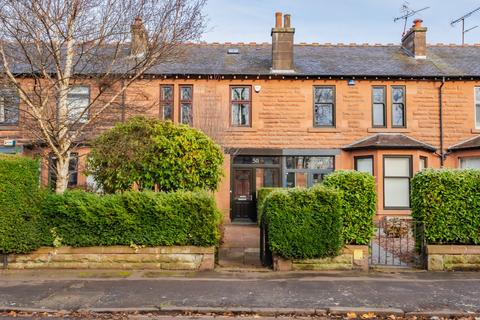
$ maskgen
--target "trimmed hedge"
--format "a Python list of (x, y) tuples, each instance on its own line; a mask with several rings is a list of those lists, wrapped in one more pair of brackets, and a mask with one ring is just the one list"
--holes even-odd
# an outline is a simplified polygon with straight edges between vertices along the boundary
[(153, 190), (157, 188), (162, 191), (167, 192), (182, 190), (193, 191), (199, 189), (216, 190), (224, 173), (222, 165), (224, 157), (220, 147), (204, 133), (187, 125), (177, 124), (167, 121), (140, 116), (136, 116), (116, 125), (103, 133), (93, 141), (92, 149), (89, 155), (87, 165), (88, 173), (93, 175), (99, 186), (107, 193), (131, 190), (134, 184), (141, 190)]
[(212, 195), (206, 192), (193, 192), (181, 191), (169, 193), (139, 192), (129, 192), (102, 196), (81, 191), (68, 191), (63, 194), (52, 194), (47, 197), (44, 207), (44, 217), (51, 232), (51, 241), (57, 245), (64, 245), (77, 247), (90, 246), (132, 245), (139, 246), (164, 246), (179, 245), (212, 246), (217, 245), (219, 241), (219, 225), (222, 218)]
[(428, 244), (480, 244), (480, 170), (466, 170), (428, 169), (417, 173), (412, 180), (412, 216), (415, 220), (423, 222), (425, 239)]
[(40, 222), (39, 207), (39, 203), (42, 198), (42, 191), (39, 187), (39, 162), (30, 158), (20, 156), (4, 155), (0, 155), (0, 253), (4, 254), (29, 252), (38, 248), (43, 244), (42, 230)]
[(257, 190), (257, 195), (256, 199), (257, 205), (257, 223), (261, 226), (261, 222), (263, 213), (263, 205), (266, 197), (272, 192), (277, 190), (281, 190), (281, 188), (269, 187), (264, 187)]
[(298, 259), (332, 257), (337, 256), (343, 246), (342, 231), (341, 204), (342, 200), (338, 191), (322, 186), (307, 189), (303, 188), (284, 189), (272, 192), (266, 197), (263, 210), (268, 224), (269, 245), (272, 252), (288, 259)]
[(339, 170), (325, 177), (324, 185), (340, 190), (343, 199), (342, 204), (343, 238), (346, 244), (365, 245), (369, 243), (374, 233), (374, 217), (376, 213), (376, 206), (377, 198), (375, 182), (375, 178), (371, 174), (350, 170)]

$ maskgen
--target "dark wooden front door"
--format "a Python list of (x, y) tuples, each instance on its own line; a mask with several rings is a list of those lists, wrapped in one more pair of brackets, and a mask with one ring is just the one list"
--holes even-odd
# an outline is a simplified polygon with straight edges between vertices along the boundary
[(233, 219), (250, 219), (254, 221), (256, 216), (256, 212), (253, 185), (253, 169), (234, 169), (233, 176), (234, 176), (233, 185)]

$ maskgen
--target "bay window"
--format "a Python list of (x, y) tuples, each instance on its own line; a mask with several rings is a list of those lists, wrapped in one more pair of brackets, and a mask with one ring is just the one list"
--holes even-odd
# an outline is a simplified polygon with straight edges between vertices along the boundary
[(373, 156), (359, 156), (354, 158), (354, 166), (356, 171), (369, 173), (369, 174), (373, 175)]
[(412, 175), (412, 156), (384, 156), (383, 162), (384, 168), (384, 209), (410, 209), (410, 179)]
[(480, 169), (480, 157), (469, 157), (465, 158), (460, 158), (460, 168), (465, 169)]

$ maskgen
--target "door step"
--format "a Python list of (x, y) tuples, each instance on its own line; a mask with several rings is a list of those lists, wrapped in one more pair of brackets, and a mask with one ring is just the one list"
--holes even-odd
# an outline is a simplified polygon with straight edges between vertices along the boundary
[(242, 225), (234, 224), (229, 224), (224, 226), (224, 231), (222, 240), (222, 244), (218, 252), (218, 265), (221, 267), (261, 267), (260, 256), (259, 239), (260, 235), (258, 226), (255, 224)]

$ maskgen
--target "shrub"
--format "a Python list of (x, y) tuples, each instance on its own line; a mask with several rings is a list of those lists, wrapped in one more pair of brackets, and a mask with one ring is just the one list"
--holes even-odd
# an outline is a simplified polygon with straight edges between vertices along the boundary
[(340, 190), (343, 199), (342, 204), (343, 237), (346, 244), (367, 245), (370, 241), (374, 232), (374, 224), (373, 220), (376, 213), (376, 203), (377, 199), (375, 181), (374, 177), (369, 174), (356, 171), (346, 170), (339, 170), (327, 176), (324, 181), (324, 185)]
[(424, 223), (424, 235), (427, 243), (470, 244), (480, 244), (480, 170), (465, 170), (429, 169), (417, 173), (412, 180), (412, 218)]
[(41, 225), (39, 213), (39, 203), (42, 198), (42, 192), (39, 187), (39, 161), (20, 156), (0, 155), (0, 253), (4, 254), (29, 252), (36, 249), (42, 245), (44, 240)]
[(133, 117), (126, 122), (118, 124), (95, 139), (88, 161), (88, 172), (95, 176), (96, 180), (105, 192), (110, 193), (128, 190), (135, 184), (142, 190), (151, 190), (157, 187), (162, 191), (190, 190), (201, 189), (216, 190), (223, 174), (222, 167), (223, 155), (219, 146), (203, 133), (186, 125), (178, 125), (168, 121), (164, 122), (157, 119), (150, 119), (143, 117)]
[(265, 198), (272, 192), (276, 190), (280, 190), (280, 188), (269, 187), (265, 187), (258, 190), (257, 191), (257, 195), (256, 199), (257, 205), (257, 221), (260, 226), (262, 218), (263, 210), (263, 206)]
[(273, 253), (288, 259), (297, 259), (330, 257), (337, 256), (343, 245), (342, 235), (341, 200), (339, 192), (333, 189), (322, 186), (308, 189), (297, 188), (272, 192), (266, 197), (263, 210), (268, 224), (269, 245)]
[(155, 246), (187, 245), (204, 246), (210, 246), (217, 245), (219, 240), (219, 225), (221, 217), (212, 195), (204, 191), (200, 192), (194, 192), (180, 191), (172, 193), (134, 192), (101, 196), (81, 191), (68, 191), (63, 194), (52, 194), (48, 196), (44, 206), (44, 214), (48, 225), (48, 229), (52, 231), (53, 240), (58, 244), (77, 247), (88, 246), (134, 245)]
[(398, 238), (403, 237), (409, 234), (411, 227), (409, 223), (405, 221), (407, 219), (403, 219), (394, 217), (392, 218), (385, 218), (384, 230), (383, 230), (387, 237), (394, 238)]

